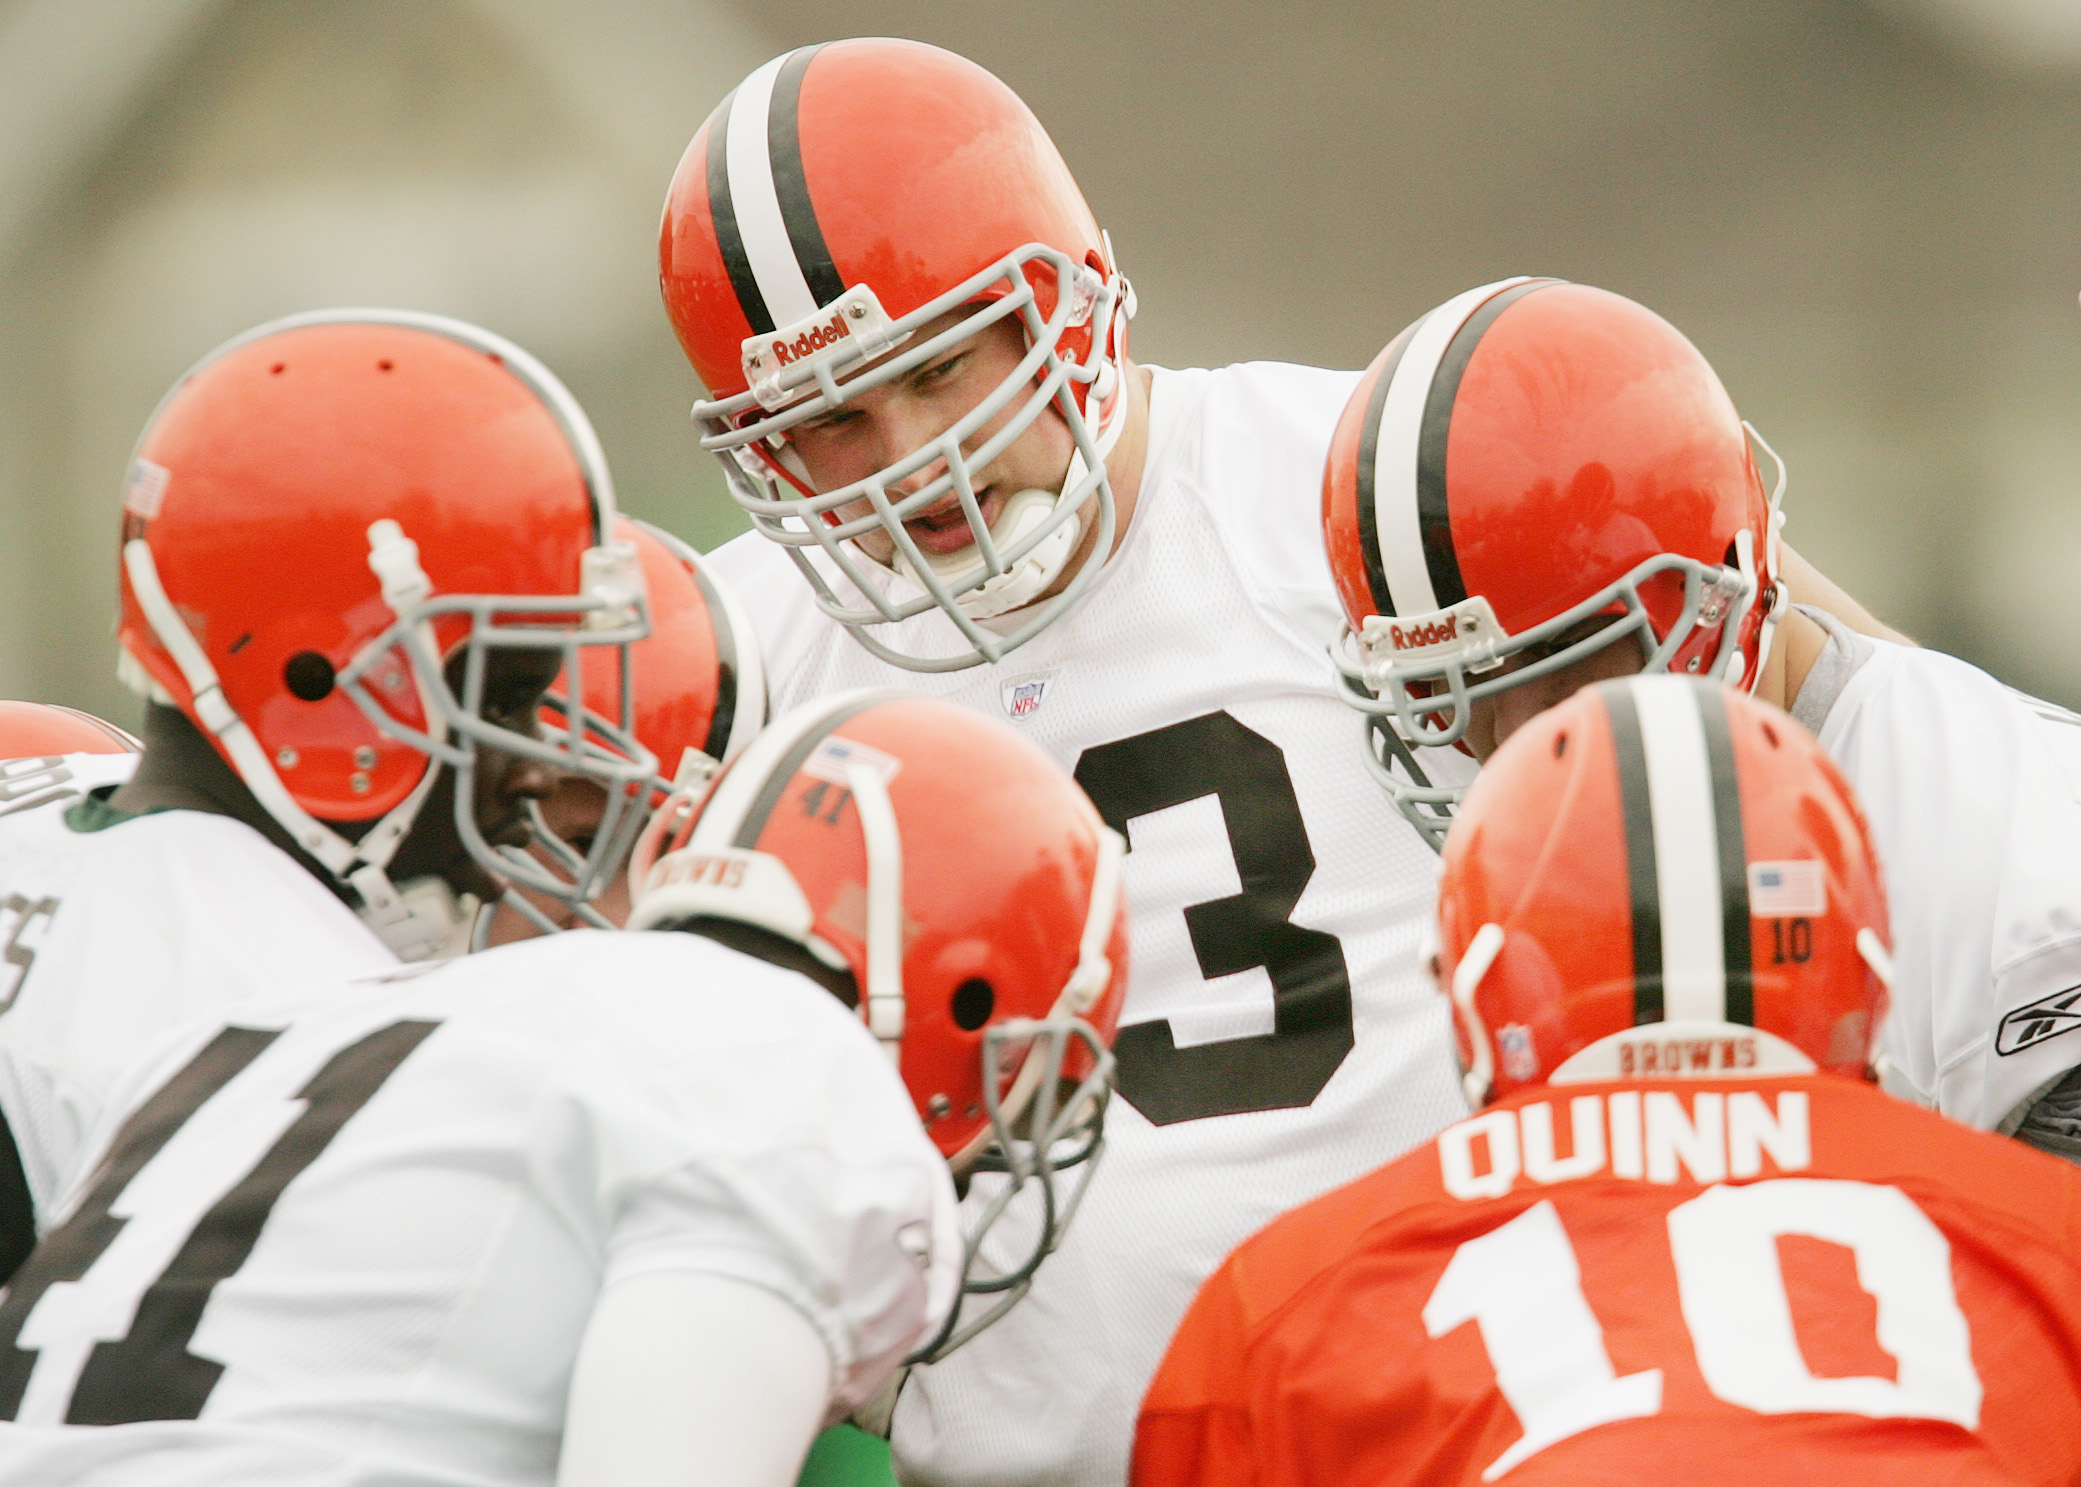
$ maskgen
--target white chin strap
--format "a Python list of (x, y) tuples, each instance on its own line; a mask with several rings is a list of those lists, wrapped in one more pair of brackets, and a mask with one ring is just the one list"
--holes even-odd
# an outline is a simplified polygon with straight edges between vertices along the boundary
[[(1072, 555), (1085, 527), (1080, 513), (1057, 528), (1008, 571), (955, 595), (956, 606), (973, 619), (988, 620), (1023, 607), (1037, 600), (1056, 579)], [(1061, 495), (1032, 487), (1012, 495), (991, 532), (999, 548), (1012, 548), (1051, 516)], [(951, 554), (925, 554), (927, 565), (943, 586), (953, 589), (985, 566), (973, 545)], [(924, 588), (906, 554), (899, 551), (894, 558), (894, 570), (904, 579)], [(1070, 485), (1081, 472), (1081, 456), (1073, 457)]]
[[(1086, 524), (1081, 509), (1005, 572), (954, 596), (956, 606), (973, 620), (990, 620), (1035, 603), (1062, 574), (1084, 535)], [(1060, 503), (1071, 498), (1090, 471), (1080, 448), (1073, 448), (1062, 484), (1056, 492), (1031, 487), (1011, 495), (990, 532), (999, 551), (1010, 550), (1054, 515)], [(1090, 389), (1087, 405), (1100, 405), (1118, 389), (1111, 413), (1095, 430), (1094, 446), (1101, 464), (1108, 457), (1124, 431), (1130, 397), (1115, 363), (1108, 362)], [(985, 568), (979, 551), (972, 545), (945, 555), (925, 554), (928, 568), (949, 591)], [(924, 588), (906, 554), (897, 552), (892, 569), (905, 580)]]
[(867, 865), (866, 985), (863, 989), (867, 1024), (893, 1064), (900, 1068), (906, 1004), (902, 973), (904, 948), (902, 901), (903, 875), (901, 833), (882, 771), (870, 764), (854, 763), (846, 774), (864, 837)]
[(1486, 1026), (1473, 1000), (1480, 984), (1499, 956), (1506, 935), (1501, 925), (1491, 922), (1483, 925), (1466, 947), (1452, 974), (1450, 996), (1471, 1046), (1472, 1065), (1463, 1071), (1463, 1091), (1470, 1107), (1478, 1111), (1486, 1105), (1494, 1079), (1494, 1059)]
[(350, 842), (296, 803), (242, 717), (229, 705), (213, 666), (164, 593), (150, 548), (141, 537), (124, 545), (123, 560), (133, 594), (157, 638), (179, 667), (193, 697), (194, 714), (222, 745), (239, 777), (270, 816), (337, 881), (353, 888), (363, 901), (358, 914), (402, 961), (422, 960), (466, 950), (475, 907), (472, 896), (458, 897), (438, 878), (413, 879), (400, 890), (387, 876), (386, 867), (430, 792), (437, 772), (432, 762), (413, 791), (358, 843)]

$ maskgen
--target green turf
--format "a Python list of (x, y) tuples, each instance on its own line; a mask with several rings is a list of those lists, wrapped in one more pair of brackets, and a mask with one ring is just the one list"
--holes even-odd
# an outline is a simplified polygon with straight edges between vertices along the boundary
[(850, 1425), (839, 1425), (823, 1432), (813, 1444), (798, 1482), (798, 1487), (895, 1487), (887, 1443)]

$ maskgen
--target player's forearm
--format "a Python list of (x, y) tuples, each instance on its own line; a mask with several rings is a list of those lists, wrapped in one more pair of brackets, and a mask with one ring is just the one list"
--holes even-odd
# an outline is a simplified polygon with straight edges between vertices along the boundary
[(784, 1487), (794, 1481), (823, 1412), (830, 1379), (831, 1355), (810, 1322), (773, 1293), (749, 1284), (697, 1273), (659, 1272), (622, 1279), (601, 1293), (574, 1367), (557, 1487)]

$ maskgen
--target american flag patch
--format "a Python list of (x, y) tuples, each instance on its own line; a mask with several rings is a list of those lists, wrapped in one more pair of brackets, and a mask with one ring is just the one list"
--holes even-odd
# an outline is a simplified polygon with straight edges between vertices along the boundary
[(886, 785), (901, 770), (901, 761), (892, 755), (851, 739), (831, 735), (820, 742), (801, 767), (801, 772), (815, 778), (842, 785), (850, 785), (850, 772), (855, 767), (864, 766)]
[(1751, 917), (1770, 918), (1820, 915), (1826, 912), (1825, 878), (1820, 863), (1808, 860), (1751, 863), (1747, 869)]
[(126, 481), (124, 508), (147, 521), (157, 519), (170, 478), (170, 470), (140, 457), (134, 459)]

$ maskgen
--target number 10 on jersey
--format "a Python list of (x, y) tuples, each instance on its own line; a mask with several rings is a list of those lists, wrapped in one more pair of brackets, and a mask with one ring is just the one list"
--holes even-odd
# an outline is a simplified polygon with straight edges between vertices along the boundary
[[(1784, 1179), (1711, 1189), (1670, 1211), (1666, 1222), (1683, 1326), (1708, 1391), (1726, 1403), (1765, 1414), (1824, 1413), (1947, 1421), (1977, 1428), (1983, 1389), (1972, 1361), (1968, 1326), (1953, 1289), (1948, 1241), (1912, 1201), (1896, 1188), (1842, 1180)], [(1603, 1329), (1585, 1297), (1577, 1255), (1553, 1202), (1543, 1201), (1455, 1251), (1421, 1313), (1426, 1332), (1435, 1339), (1474, 1321), (1502, 1394), (1521, 1426), (1522, 1436), (1482, 1470), (1490, 1482), (1549, 1446), (1598, 1426), (1661, 1413), (1664, 1401), (1664, 1369), (1616, 1374)], [(1808, 1236), (1847, 1248), (1854, 1254), (1858, 1283), (1877, 1303), (1877, 1345), (1897, 1361), (1896, 1376), (1818, 1377), (1810, 1370), (1800, 1348), (1776, 1244), (1786, 1235)]]

